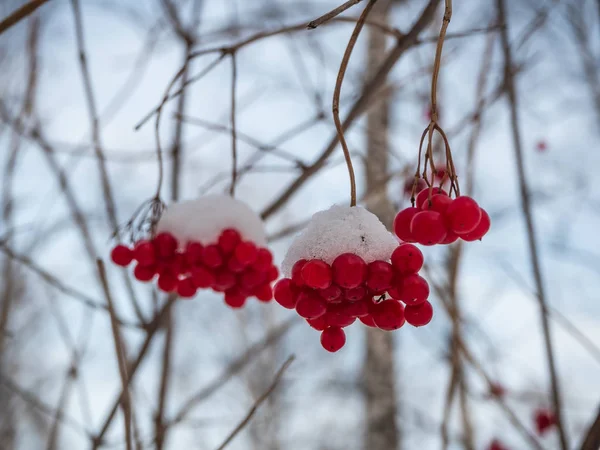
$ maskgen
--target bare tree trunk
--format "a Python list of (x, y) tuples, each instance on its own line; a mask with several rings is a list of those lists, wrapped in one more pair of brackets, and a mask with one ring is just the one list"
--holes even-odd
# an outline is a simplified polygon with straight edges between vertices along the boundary
[[(365, 384), (366, 430), (364, 448), (370, 450), (393, 450), (399, 448), (400, 434), (396, 419), (397, 414), (393, 343), (391, 333), (368, 327), (367, 334), (367, 350), (363, 368), (363, 376)], [(389, 142), (388, 129), (389, 123), (390, 101), (385, 98), (372, 107), (367, 116), (367, 149), (366, 182), (367, 190), (372, 196), (372, 200), (367, 204), (367, 208), (379, 217), (386, 226), (391, 229), (395, 211), (387, 195), (384, 180), (388, 171), (389, 156), (388, 152)], [(377, 70), (385, 54), (386, 46), (386, 38), (382, 33), (372, 28), (369, 32), (368, 53), (368, 77)], [(381, 22), (386, 22), (391, 8), (392, 0), (381, 0), (375, 7), (372, 13), (372, 19)], [(377, 188), (381, 192), (374, 192)]]

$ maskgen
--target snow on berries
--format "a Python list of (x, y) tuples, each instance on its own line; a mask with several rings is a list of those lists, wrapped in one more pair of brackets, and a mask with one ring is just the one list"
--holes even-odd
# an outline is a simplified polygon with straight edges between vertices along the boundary
[(408, 207), (398, 213), (394, 221), (394, 232), (403, 242), (416, 243), (427, 246), (452, 243), (459, 239), (469, 242), (482, 239), (488, 232), (491, 225), (490, 218), (487, 212), (477, 204), (475, 200), (467, 196), (459, 196), (453, 199), (441, 188), (425, 188), (418, 193), (415, 200), (414, 206)]
[(423, 255), (416, 246), (406, 243), (399, 245), (398, 241), (372, 213), (361, 207), (334, 206), (328, 210), (316, 213), (304, 231), (293, 241), (282, 264), (283, 278), (274, 285), (274, 299), (284, 308), (293, 309), (313, 328), (321, 332), (321, 344), (326, 351), (336, 352), (345, 345), (346, 337), (343, 329), (358, 321), (365, 325), (389, 331), (399, 329), (407, 322), (414, 326), (424, 326), (432, 320), (433, 310), (428, 300), (430, 286), (418, 273), (423, 264)]
[(224, 302), (232, 308), (241, 308), (249, 297), (254, 296), (260, 301), (267, 302), (273, 298), (272, 284), (279, 275), (277, 267), (273, 263), (273, 256), (266, 246), (266, 238), (261, 220), (247, 205), (228, 196), (212, 195), (197, 199), (174, 204), (167, 209), (157, 224), (157, 234), (150, 239), (139, 240), (130, 248), (122, 244), (115, 245), (111, 253), (111, 259), (117, 265), (125, 267), (135, 262), (133, 274), (136, 279), (143, 282), (155, 281), (158, 288), (164, 292), (176, 292), (180, 297), (191, 298), (201, 289), (211, 289), (224, 294)]

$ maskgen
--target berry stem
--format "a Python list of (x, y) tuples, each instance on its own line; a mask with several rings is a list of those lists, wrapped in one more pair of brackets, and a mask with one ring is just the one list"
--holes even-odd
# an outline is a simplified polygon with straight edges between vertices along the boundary
[(343, 151), (348, 170), (350, 180), (351, 196), (350, 206), (356, 206), (356, 184), (354, 171), (348, 146), (344, 136), (344, 130), (339, 115), (339, 105), (342, 85), (351, 55), (360, 33), (369, 14), (377, 0), (369, 0), (369, 1), (358, 20), (349, 41), (343, 56), (338, 74), (334, 91), (332, 106), (333, 117), (337, 132)]
[(441, 62), (441, 57), (443, 45), (448, 27), (452, 16), (452, 0), (445, 0), (445, 10), (442, 25), (437, 43), (432, 79), (431, 96), (431, 120), (433, 123), (437, 123), (437, 86)]

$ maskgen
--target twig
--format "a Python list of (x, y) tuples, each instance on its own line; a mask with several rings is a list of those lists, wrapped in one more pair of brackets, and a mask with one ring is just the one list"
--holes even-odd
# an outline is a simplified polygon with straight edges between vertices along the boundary
[(510, 44), (508, 34), (504, 0), (496, 0), (499, 23), (503, 25), (500, 32), (505, 62), (505, 84), (510, 104), (510, 115), (513, 143), (520, 188), (521, 206), (526, 225), (531, 263), (535, 281), (542, 325), (547, 361), (551, 385), (551, 393), (560, 442), (562, 450), (569, 450), (568, 440), (563, 420), (562, 401), (560, 395), (560, 388), (555, 363), (554, 349), (552, 344), (547, 302), (537, 246), (535, 229), (529, 195), (529, 189), (526, 176), (522, 148), (517, 96), (513, 74), (512, 50)]
[(348, 9), (357, 4), (363, 0), (348, 0), (348, 1), (329, 12), (318, 18), (310, 22), (306, 27), (306, 28), (310, 29), (314, 29), (323, 24), (331, 20)]
[(256, 401), (244, 418), (217, 449), (218, 450), (223, 450), (243, 429), (248, 423), (261, 405), (271, 394), (276, 388), (285, 372), (294, 360), (296, 356), (291, 355), (285, 362), (276, 374), (270, 386)]
[(332, 107), (333, 117), (339, 140), (343, 150), (346, 162), (350, 180), (351, 194), (350, 206), (356, 206), (356, 184), (354, 171), (348, 147), (344, 135), (344, 130), (339, 115), (339, 105), (342, 85), (351, 55), (360, 33), (369, 14), (377, 0), (369, 0), (369, 2), (363, 11), (357, 22), (344, 53), (338, 74), (334, 90)]
[(112, 330), (118, 366), (123, 389), (122, 402), (127, 450), (132, 450), (131, 419), (131, 404), (128, 386), (129, 384), (126, 363), (126, 349), (120, 332), (119, 325), (116, 319), (115, 311), (111, 293), (108, 284), (105, 267), (102, 260), (98, 258), (97, 262), (98, 270), (102, 284), (103, 291), (109, 308)]
[(0, 35), (13, 26), (30, 15), (36, 10), (50, 0), (32, 0), (16, 10), (0, 22)]
[(594, 421), (590, 426), (586, 434), (580, 447), (580, 450), (598, 450), (600, 447), (600, 408)]
[(232, 51), (231, 56), (232, 73), (231, 71), (231, 113), (230, 117), (231, 131), (231, 139), (232, 161), (230, 194), (233, 198), (235, 195), (235, 190), (237, 179), (237, 146), (236, 123), (236, 97), (237, 75), (237, 68), (236, 53)]

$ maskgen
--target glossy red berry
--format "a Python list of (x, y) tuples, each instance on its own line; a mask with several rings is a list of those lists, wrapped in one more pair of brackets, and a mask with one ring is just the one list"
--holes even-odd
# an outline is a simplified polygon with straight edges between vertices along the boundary
[(352, 325), (356, 321), (356, 317), (351, 316), (344, 314), (333, 312), (329, 312), (324, 315), (327, 325), (327, 326), (343, 328)]
[(415, 305), (406, 306), (404, 313), (407, 322), (413, 326), (418, 327), (426, 325), (432, 320), (433, 314), (433, 309), (431, 304), (427, 300), (425, 302)]
[(387, 293), (390, 297), (397, 300), (401, 300), (402, 298), (402, 294), (401, 290), (403, 278), (398, 278), (400, 279), (395, 280), (397, 284), (389, 288), (388, 287)]
[(368, 300), (363, 300), (355, 302), (343, 304), (341, 310), (345, 315), (352, 317), (362, 317), (370, 314), (370, 312)]
[(152, 280), (156, 273), (154, 266), (145, 266), (139, 263), (135, 266), (133, 274), (135, 278), (140, 281), (145, 282)]
[(293, 282), (296, 286), (304, 286), (305, 284), (301, 274), (302, 269), (304, 266), (308, 261), (304, 259), (299, 259), (293, 266), (291, 272), (291, 278)]
[(144, 266), (148, 266), (156, 262), (156, 256), (154, 247), (151, 242), (144, 240), (137, 242), (133, 250), (134, 259)]
[(195, 287), (193, 280), (190, 277), (186, 277), (178, 281), (177, 288), (177, 292), (180, 297), (185, 298), (193, 298), (197, 291), (196, 285)]
[(235, 258), (243, 264), (247, 265), (251, 264), (255, 262), (258, 256), (258, 249), (254, 243), (249, 241), (245, 241), (238, 244), (235, 248)]
[(329, 303), (340, 303), (343, 299), (342, 293), (343, 293), (342, 289), (336, 285), (332, 284), (328, 288), (319, 290), (319, 294), (323, 299)]
[(257, 270), (265, 271), (269, 269), (273, 262), (273, 255), (268, 249), (264, 248), (259, 248), (257, 252), (257, 256), (256, 260), (252, 263), (252, 267)]
[(443, 217), (440, 213), (433, 211), (419, 211), (412, 219), (410, 227), (413, 238), (420, 244), (429, 246), (438, 244), (444, 240), (447, 232)]
[(299, 294), (298, 299), (296, 306), (296, 311), (302, 318), (309, 319), (316, 318), (326, 313), (327, 308), (325, 302), (318, 296), (312, 292), (303, 291)]
[(413, 207), (408, 207), (398, 213), (395, 217), (393, 225), (394, 231), (398, 238), (405, 242), (416, 242), (412, 235), (410, 228), (411, 221), (415, 215), (419, 210)]
[(237, 288), (230, 288), (225, 293), (224, 300), (226, 304), (232, 308), (237, 309), (243, 307), (246, 301), (246, 296)]
[(404, 306), (399, 301), (393, 300), (386, 300), (380, 303), (372, 305), (370, 309), (370, 313), (376, 326), (381, 329), (389, 331), (396, 330), (403, 326), (405, 322), (404, 313)]
[(212, 286), (214, 290), (220, 292), (224, 292), (229, 289), (235, 286), (237, 281), (235, 275), (227, 271), (222, 270), (216, 273), (215, 281)]
[(239, 273), (243, 272), (246, 268), (246, 266), (239, 262), (235, 256), (236, 255), (231, 255), (226, 265), (228, 270), (233, 273)]
[(264, 302), (268, 302), (272, 300), (273, 296), (273, 290), (270, 284), (266, 283), (262, 284), (256, 288), (253, 292), (254, 295), (259, 301)]
[(423, 267), (424, 259), (422, 252), (415, 246), (411, 244), (405, 243), (397, 247), (391, 255), (391, 264), (400, 274), (404, 275), (416, 273)]
[(429, 286), (426, 280), (417, 274), (411, 274), (404, 278), (400, 289), (401, 295), (400, 299), (408, 305), (417, 305), (426, 301), (429, 296), (430, 291)]
[(392, 284), (394, 273), (392, 265), (384, 261), (372, 261), (368, 266), (367, 277), (365, 283), (368, 288), (374, 291), (386, 291)]
[(342, 348), (345, 345), (346, 339), (345, 333), (341, 327), (328, 327), (322, 332), (320, 341), (324, 349), (330, 352), (336, 352)]
[(296, 291), (296, 288), (293, 284), (291, 280), (287, 278), (283, 278), (277, 282), (274, 286), (273, 292), (275, 300), (283, 307), (289, 309), (294, 309), (296, 306), (298, 296)]
[(266, 275), (264, 272), (260, 272), (253, 269), (249, 269), (244, 272), (241, 276), (239, 280), (240, 286), (246, 289), (251, 290), (262, 284), (266, 281)]
[(322, 260), (315, 259), (309, 261), (305, 264), (303, 266), (301, 270), (301, 275), (306, 285), (314, 289), (326, 289), (331, 285), (332, 279), (332, 271), (330, 266)]
[(266, 272), (267, 280), (268, 282), (272, 282), (276, 280), (279, 276), (279, 271), (277, 267), (273, 265), (271, 266), (270, 266)]
[(474, 230), (468, 233), (460, 235), (460, 238), (464, 240), (469, 242), (477, 240), (481, 240), (489, 230), (491, 226), (490, 218), (487, 212), (481, 207), (481, 217), (480, 221)]
[(191, 269), (191, 278), (194, 284), (198, 288), (208, 288), (212, 287), (215, 283), (216, 279), (214, 273), (208, 269), (204, 267), (195, 267)]
[(420, 209), (424, 211), (430, 210), (438, 212), (443, 215), (444, 215), (447, 209), (452, 202), (452, 199), (448, 195), (442, 194), (435, 194), (431, 199), (431, 203), (427, 197), (424, 202), (420, 205)]
[(459, 236), (450, 230), (447, 229), (447, 233), (446, 236), (442, 242), (439, 243), (445, 245), (453, 243), (458, 240)]
[(156, 253), (158, 258), (168, 258), (172, 257), (175, 253), (178, 247), (178, 241), (172, 234), (167, 232), (162, 232), (164, 233), (160, 233), (154, 237), (153, 241), (155, 248)]
[(362, 323), (370, 327), (377, 328), (377, 326), (374, 321), (372, 316), (371, 315), (368, 315), (357, 318), (362, 322)]
[(205, 247), (203, 253), (203, 261), (206, 266), (214, 269), (220, 267), (223, 263), (223, 256), (220, 249), (217, 245), (212, 244)]
[(224, 254), (230, 254), (234, 251), (236, 247), (241, 241), (241, 235), (237, 230), (229, 228), (222, 231), (218, 239), (218, 245)]
[(480, 221), (482, 216), (481, 209), (477, 203), (471, 198), (467, 196), (460, 196), (453, 200), (446, 210), (445, 217), (448, 228), (455, 233), (459, 235), (471, 232), (476, 228)]
[(332, 263), (333, 277), (334, 282), (339, 286), (343, 288), (350, 289), (358, 286), (362, 284), (366, 278), (367, 272), (367, 265), (363, 259), (359, 256), (351, 253), (345, 253), (338, 256)]
[(357, 302), (363, 299), (364, 299), (367, 294), (367, 290), (362, 286), (358, 286), (350, 289), (346, 289), (344, 292), (344, 298), (349, 302)]
[(325, 330), (328, 326), (327, 322), (326, 315), (323, 315), (319, 317), (314, 319), (306, 319), (307, 322), (310, 326), (316, 330), (321, 331)]
[(184, 252), (186, 263), (190, 266), (197, 266), (202, 264), (203, 253), (204, 249), (203, 245), (199, 242), (191, 241), (186, 244), (185, 253)]
[(111, 260), (117, 265), (124, 267), (128, 266), (132, 261), (134, 257), (133, 251), (125, 245), (119, 245), (115, 246), (111, 252)]
[[(422, 207), (425, 201), (429, 199), (430, 188), (428, 187), (419, 192), (415, 200), (415, 205), (417, 209), (421, 210)], [(437, 195), (447, 196), (448, 195), (444, 189), (434, 187), (431, 191), (431, 198), (433, 199), (434, 196)]]
[(164, 292), (172, 292), (176, 290), (178, 281), (177, 276), (172, 272), (167, 270), (160, 273), (159, 275), (157, 284), (158, 288)]

